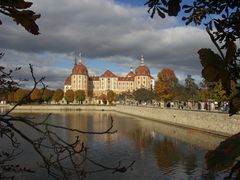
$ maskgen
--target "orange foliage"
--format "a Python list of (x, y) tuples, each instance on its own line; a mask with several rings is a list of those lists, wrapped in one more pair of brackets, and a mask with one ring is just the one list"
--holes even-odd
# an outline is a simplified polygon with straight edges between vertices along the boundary
[(176, 76), (173, 70), (169, 68), (165, 68), (161, 70), (162, 71), (158, 73), (158, 81), (156, 82), (155, 89), (157, 96), (158, 94), (159, 99), (166, 101), (171, 100), (175, 97), (175, 93), (174, 88), (176, 84), (177, 80)]

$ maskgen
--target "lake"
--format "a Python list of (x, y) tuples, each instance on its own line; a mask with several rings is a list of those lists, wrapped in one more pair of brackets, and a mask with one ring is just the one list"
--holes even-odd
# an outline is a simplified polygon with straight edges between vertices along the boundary
[[(88, 134), (80, 135), (80, 138), (88, 148), (88, 154), (92, 159), (105, 165), (115, 167), (120, 160), (124, 165), (129, 165), (132, 161), (136, 161), (132, 169), (122, 174), (117, 173), (113, 174), (109, 171), (105, 172), (94, 173), (87, 176), (87, 179), (94, 180), (104, 179), (115, 180), (146, 180), (169, 179), (222, 179), (226, 173), (215, 174), (207, 172), (204, 157), (207, 151), (216, 147), (220, 142), (224, 140), (224, 137), (206, 133), (200, 131), (164, 124), (157, 122), (113, 112), (101, 111), (55, 111), (49, 118), (49, 122), (56, 124), (87, 131), (102, 131), (107, 129), (110, 125), (110, 117), (111, 115), (115, 123), (113, 128), (118, 133), (99, 135), (90, 135)], [(33, 174), (20, 174), (17, 179), (52, 179), (47, 174), (45, 169), (39, 168), (38, 163), (39, 159), (32, 147), (26, 142), (22, 142), (21, 149), (23, 152), (16, 161), (23, 163), (26, 167), (30, 167), (36, 172)], [(47, 113), (41, 112), (36, 112), (32, 113), (19, 113), (15, 115), (27, 116), (32, 118), (36, 121), (40, 121), (46, 117)], [(67, 140), (74, 141), (76, 134), (60, 130), (55, 131)], [(25, 132), (31, 137), (35, 136), (34, 132), (29, 131), (25, 126), (19, 126), (23, 132)]]

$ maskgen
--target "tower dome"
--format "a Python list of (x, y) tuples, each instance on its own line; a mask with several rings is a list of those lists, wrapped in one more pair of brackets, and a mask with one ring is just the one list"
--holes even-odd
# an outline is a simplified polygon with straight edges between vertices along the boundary
[(135, 71), (135, 75), (138, 76), (150, 76), (150, 71), (148, 67), (144, 64), (144, 58), (142, 55), (141, 58), (140, 66), (137, 67)]
[(64, 85), (71, 85), (71, 75), (69, 75), (66, 79), (64, 83)]
[(88, 75), (88, 71), (86, 67), (86, 66), (81, 63), (77, 64), (76, 64), (72, 70), (72, 75)]
[(85, 65), (82, 64), (82, 57), (81, 53), (76, 56), (75, 57), (75, 65), (73, 69), (72, 70), (72, 75), (88, 75), (88, 71)]

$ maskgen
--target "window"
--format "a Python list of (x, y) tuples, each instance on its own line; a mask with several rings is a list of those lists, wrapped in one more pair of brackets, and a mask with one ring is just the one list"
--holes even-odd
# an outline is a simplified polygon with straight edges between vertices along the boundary
[(110, 90), (110, 79), (109, 77), (107, 81), (109, 82), (107, 82), (108, 90)]

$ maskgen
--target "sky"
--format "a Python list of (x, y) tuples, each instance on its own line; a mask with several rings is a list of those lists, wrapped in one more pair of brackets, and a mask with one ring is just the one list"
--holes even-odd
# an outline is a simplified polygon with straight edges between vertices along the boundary
[(169, 17), (162, 19), (158, 17), (151, 19), (144, 4), (145, 0), (67, 0), (33, 0), (33, 5), (31, 9), (41, 14), (41, 18), (37, 20), (40, 30), (41, 35), (35, 36), (27, 32), (23, 27), (19, 26), (9, 18), (0, 16), (3, 23), (0, 27), (0, 51), (5, 53), (4, 58), (0, 60), (0, 65), (12, 68), (21, 66), (22, 70), (15, 74), (16, 78), (25, 79), (30, 79), (29, 63), (33, 65), (36, 77), (46, 77), (45, 82), (50, 88), (63, 88), (64, 81), (71, 72), (74, 62), (74, 53), (78, 52), (82, 52), (82, 61), (87, 67), (90, 75), (101, 75), (104, 71), (108, 69), (120, 76), (126, 75), (130, 71), (130, 67), (136, 68), (140, 63), (140, 56), (144, 55), (145, 63), (150, 69), (152, 76), (156, 78), (157, 74), (162, 68), (167, 67), (172, 68), (181, 82), (183, 82), (187, 74), (190, 74), (199, 81), (201, 77), (201, 66), (197, 52), (201, 47), (212, 48), (211, 42), (205, 30), (200, 27), (183, 25), (181, 18)]

